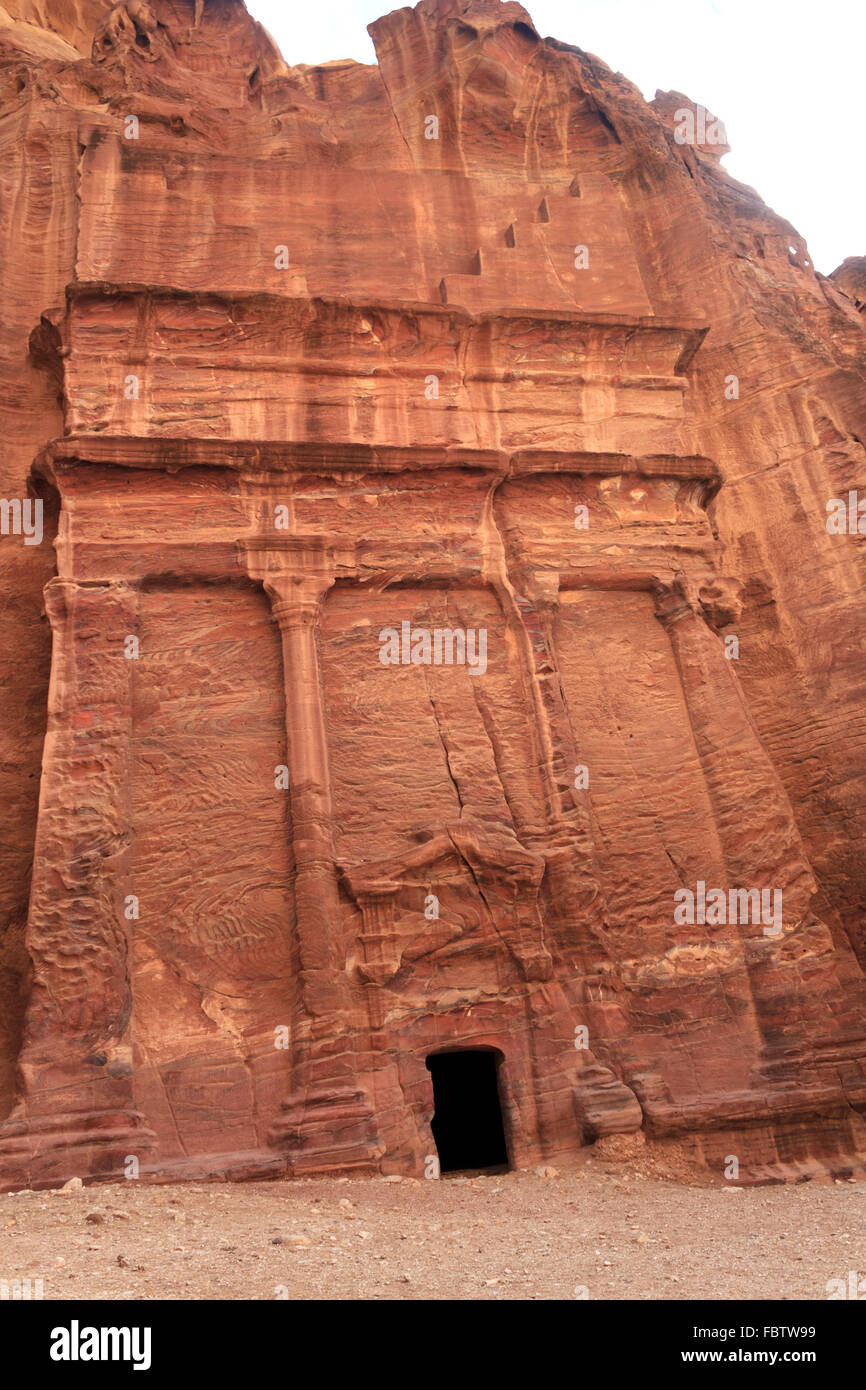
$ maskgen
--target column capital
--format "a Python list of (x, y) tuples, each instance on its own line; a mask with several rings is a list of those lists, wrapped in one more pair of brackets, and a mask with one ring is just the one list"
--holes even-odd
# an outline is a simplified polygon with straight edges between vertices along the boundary
[(247, 571), (254, 579), (261, 581), (271, 600), (275, 617), (281, 624), (314, 616), (323, 597), (335, 582), (338, 564), (352, 564), (354, 558), (351, 548), (342, 537), (328, 533), (294, 533), (282, 535), (262, 535), (238, 541)]
[(681, 574), (657, 579), (653, 586), (657, 617), (666, 627), (689, 615), (699, 618), (715, 633), (737, 621), (742, 612), (742, 586), (738, 580), (711, 571), (692, 573), (687, 577)]
[(668, 627), (684, 618), (697, 616), (696, 603), (688, 592), (684, 576), (677, 575), (656, 578), (652, 586), (656, 616), (664, 627)]

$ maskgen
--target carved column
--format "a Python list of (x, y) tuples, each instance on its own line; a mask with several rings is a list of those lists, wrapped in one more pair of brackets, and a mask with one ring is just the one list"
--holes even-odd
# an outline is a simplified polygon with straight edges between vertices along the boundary
[(670, 638), (695, 738), (715, 810), (718, 828), (731, 874), (737, 882), (785, 889), (786, 918), (804, 914), (815, 887), (786, 793), (768, 755), (747, 706), (735, 670), (735, 661), (726, 658), (722, 642), (682, 591), (673, 584), (656, 589), (656, 612)]
[[(669, 633), (731, 880), (729, 887), (782, 890), (783, 930), (766, 933), (762, 924), (739, 925), (759, 1027), (764, 1043), (764, 1074), (774, 1074), (778, 1058), (783, 1080), (793, 1055), (789, 1036), (803, 1056), (798, 1066), (801, 1083), (808, 1075), (806, 1059), (817, 1040), (816, 1033), (826, 1031), (826, 993), (834, 967), (831, 935), (810, 909), (815, 885), (786, 792), (761, 741), (735, 673), (733, 661), (726, 658), (721, 641), (677, 585), (659, 586), (656, 595), (657, 614)], [(811, 989), (805, 989), (788, 942), (795, 933), (812, 959)], [(808, 1045), (803, 1042), (803, 1023), (814, 1025)]]
[(294, 1170), (372, 1166), (384, 1150), (377, 1138), (372, 1106), (357, 1077), (357, 1027), (354, 1022), (334, 848), (329, 765), (316, 634), (322, 601), (335, 579), (334, 537), (292, 535), (246, 544), (248, 571), (263, 582), (281, 633), (286, 701), (287, 748), (295, 870), (294, 886), (301, 989), (293, 1030), (293, 1077), (291, 1093), (283, 1103), (284, 1114), (272, 1130), (271, 1143), (288, 1146)]
[(32, 885), (26, 940), (34, 974), (19, 1065), (24, 1094), (16, 1112), (0, 1129), (4, 1174), (19, 1171), (28, 1182), (61, 1181), (75, 1174), (119, 1173), (127, 1155), (140, 1156), (155, 1140), (134, 1105), (130, 1026), (132, 1003), (127, 963), (130, 896), (130, 746), (135, 649), (127, 640), (138, 636), (138, 594), (126, 583), (53, 580), (47, 585), (44, 599), (53, 634), (52, 668)]
[[(396, 929), (396, 906), (401, 884), (383, 880), (377, 883), (356, 888), (355, 895), (362, 918), (362, 930), (359, 942), (363, 958), (359, 971), (363, 978), (377, 987), (384, 985), (397, 973), (401, 964), (401, 951)], [(376, 1018), (375, 1027), (381, 1026), (381, 1019)], [(347, 874), (347, 879), (352, 885), (352, 876)]]
[(545, 835), (541, 846), (527, 839), (527, 847), (544, 854), (549, 901), (548, 914), (557, 944), (577, 957), (585, 971), (604, 941), (604, 901), (595, 866), (595, 856), (587, 798), (574, 790), (575, 766), (581, 762), (559, 678), (553, 630), (558, 597), (558, 575), (528, 573), (519, 580), (527, 594), (519, 607), (512, 591), (504, 591), (501, 598), (523, 656), (523, 668), (535, 714), (533, 729), (539, 744), (539, 766), (545, 789)]

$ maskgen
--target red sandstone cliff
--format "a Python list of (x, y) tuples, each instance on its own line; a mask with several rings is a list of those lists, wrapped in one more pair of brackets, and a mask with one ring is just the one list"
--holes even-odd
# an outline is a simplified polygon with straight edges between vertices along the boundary
[[(721, 135), (680, 140), (687, 98), (667, 92), (648, 105), (629, 82), (583, 51), (538, 35), (522, 6), (487, 0), (425, 0), (371, 25), (379, 63), (289, 67), (236, 0), (64, 4), (37, 0), (0, 9), (1, 496), (45, 501), (43, 544), (2, 536), (0, 923), (0, 1181), (51, 1181), (75, 1171), (116, 1174), (130, 1153), (150, 1172), (279, 1172), (351, 1165), (416, 1169), (431, 1145), (428, 1055), (445, 1044), (496, 1048), (511, 1158), (533, 1160), (620, 1129), (689, 1135), (707, 1162), (740, 1152), (749, 1178), (850, 1166), (863, 1147), (866, 767), (861, 535), (827, 530), (827, 502), (865, 488), (866, 358), (859, 259), (821, 277), (798, 234), (720, 166)], [(375, 634), (402, 625), (487, 633), (485, 672), (380, 662)], [(784, 894), (784, 925), (674, 922), (674, 894), (699, 883)]]

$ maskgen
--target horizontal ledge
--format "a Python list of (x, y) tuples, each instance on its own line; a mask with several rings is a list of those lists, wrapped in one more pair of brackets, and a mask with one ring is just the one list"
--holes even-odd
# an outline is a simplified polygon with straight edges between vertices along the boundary
[(741, 1126), (757, 1126), (771, 1122), (800, 1122), (851, 1113), (842, 1085), (826, 1084), (806, 1085), (789, 1089), (774, 1088), (771, 1084), (764, 1089), (710, 1096), (701, 1101), (677, 1105), (669, 1102), (659, 1103), (649, 1098), (641, 1099), (647, 1131), (655, 1137), (668, 1137), (682, 1133), (704, 1132)]
[(226, 468), (252, 475), (279, 474), (317, 470), (327, 474), (466, 469), (507, 477), (552, 473), (600, 476), (632, 475), (642, 477), (692, 479), (709, 483), (721, 483), (720, 473), (714, 461), (701, 455), (654, 454), (641, 456), (607, 452), (519, 449), (512, 452), (459, 446), (391, 446), (344, 442), (241, 440), (95, 434), (64, 436), (48, 443), (33, 468), (42, 473), (52, 465), (59, 474), (83, 465), (163, 470), (173, 472), (192, 467)]
[(433, 301), (416, 301), (315, 293), (299, 296), (273, 294), (263, 291), (186, 289), (167, 284), (86, 280), (70, 282), (66, 288), (66, 300), (69, 305), (91, 298), (147, 298), (154, 302), (172, 300), (203, 305), (217, 303), (279, 309), (284, 306), (316, 306), (347, 310), (416, 314), (480, 324), (504, 320), (509, 321), (530, 319), (537, 322), (554, 322), (658, 332), (705, 335), (710, 327), (706, 320), (689, 317), (678, 319), (659, 318), (653, 315), (633, 315), (601, 312), (579, 309), (563, 309), (514, 306), (473, 314), (461, 306), (446, 305)]
[[(327, 541), (311, 532), (289, 548), (250, 534), (230, 542), (196, 541), (193, 536), (182, 541), (78, 541), (64, 559), (58, 580), (92, 588), (122, 584), (131, 589), (198, 584), (227, 584), (239, 587), (255, 586), (282, 573), (304, 577), (304, 560), (320, 557)], [(344, 539), (332, 549), (332, 571), (335, 583), (378, 592), (408, 588), (481, 590), (496, 591), (499, 577), (486, 574), (482, 554), (444, 556), (441, 542), (419, 543), (410, 562), (398, 553), (371, 553), (374, 547)], [(512, 578), (519, 588), (527, 574), (551, 583), (551, 595), (578, 590), (652, 591), (658, 586), (673, 586), (681, 569), (675, 558), (660, 549), (640, 551), (611, 560), (592, 550), (582, 557), (566, 556), (560, 567), (531, 556), (512, 569)], [(696, 547), (687, 557), (708, 579), (718, 577), (706, 552)], [(269, 575), (255, 573), (256, 563), (272, 562)], [(251, 552), (252, 569), (244, 563)]]

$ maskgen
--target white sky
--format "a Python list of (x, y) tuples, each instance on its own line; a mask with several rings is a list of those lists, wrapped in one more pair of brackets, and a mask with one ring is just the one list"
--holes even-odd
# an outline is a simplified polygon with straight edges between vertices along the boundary
[[(848, 255), (866, 255), (866, 169), (863, 156), (866, 128), (866, 0), (710, 0), (529, 0), (524, 4), (541, 35), (554, 37), (596, 54), (635, 83), (649, 100), (657, 89), (681, 91), (723, 119), (732, 151), (722, 162), (731, 175), (756, 188), (769, 206), (789, 220), (806, 239), (814, 265), (826, 275)], [(288, 63), (314, 63), (348, 57), (370, 64), (377, 60), (365, 25), (396, 6), (385, 0), (319, 0), (299, 5), (297, 0), (246, 0), (248, 10), (271, 32)]]

